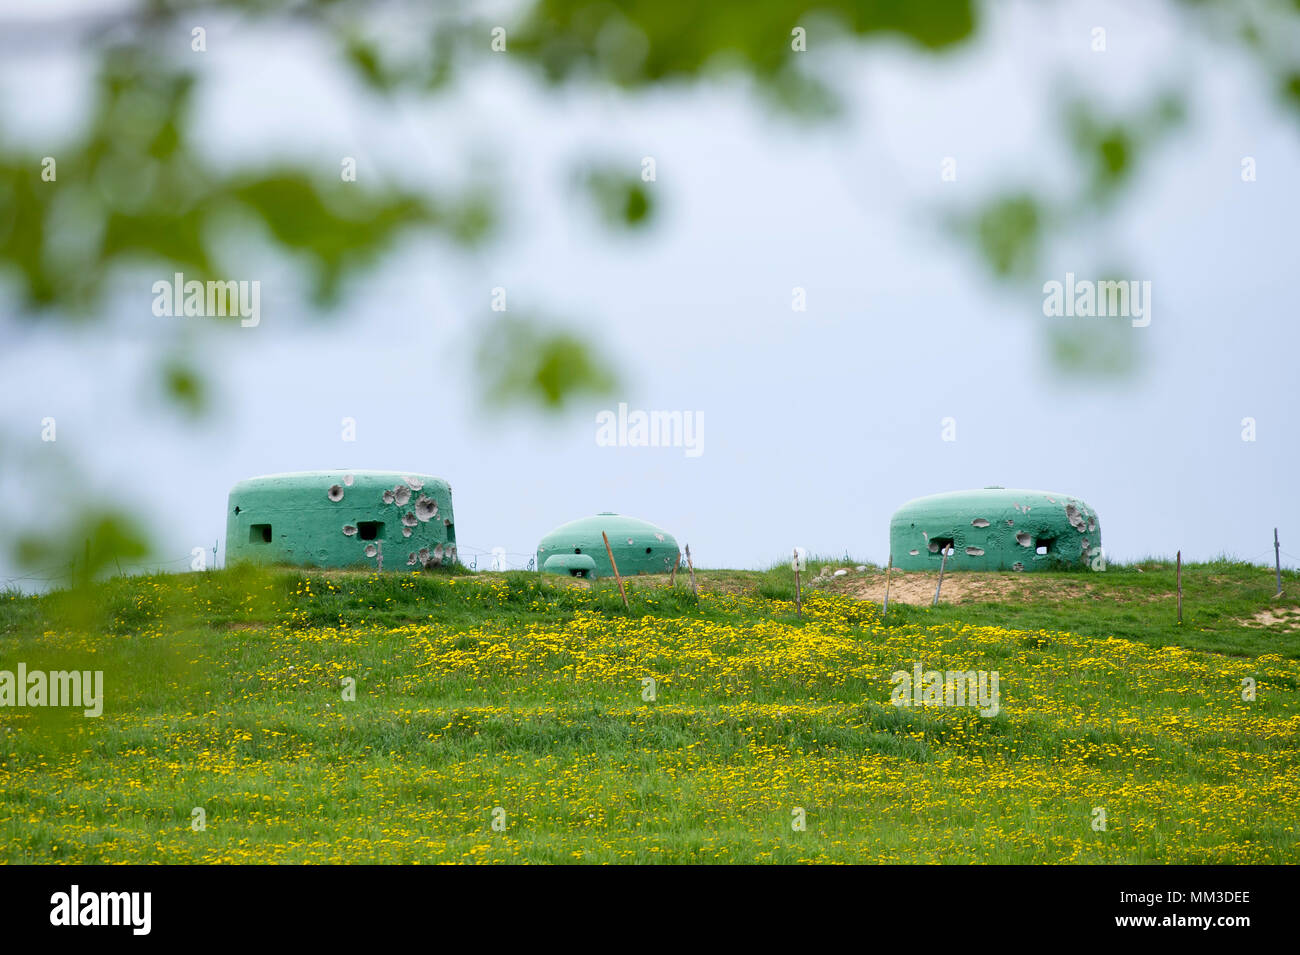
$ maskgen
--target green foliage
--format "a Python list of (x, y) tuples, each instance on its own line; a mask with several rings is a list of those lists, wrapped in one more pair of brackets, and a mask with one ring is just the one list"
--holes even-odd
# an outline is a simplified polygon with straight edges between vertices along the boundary
[(972, 214), (956, 220), (958, 230), (973, 239), (977, 249), (992, 272), (1000, 278), (1017, 277), (1022, 278), (1035, 274), (1046, 216), (1041, 200), (1027, 194), (1015, 194), (998, 197), (986, 203)]
[(560, 410), (573, 399), (608, 395), (613, 389), (617, 379), (605, 360), (594, 353), (585, 338), (567, 331), (544, 328), (538, 322), (504, 316), (487, 327), (480, 341), (478, 352), (480, 375), (486, 386), (489, 403), (499, 407), (522, 402), (550, 411)]
[(173, 357), (166, 360), (161, 369), (165, 394), (173, 404), (191, 416), (196, 417), (204, 410), (207, 400), (207, 389), (201, 374), (190, 361), (182, 357)]
[(706, 4), (652, 0), (624, 0), (618, 3), (593, 4), (580, 0), (539, 0), (529, 11), (521, 29), (512, 35), (509, 48), (536, 62), (550, 80), (592, 76), (621, 85), (636, 86), (696, 78), (721, 65), (735, 66), (766, 83), (784, 78), (791, 54), (791, 30), (814, 21), (835, 25), (808, 38), (809, 45), (826, 43), (843, 34), (857, 39), (895, 35), (929, 50), (947, 50), (969, 38), (975, 30), (976, 14), (972, 0), (944, 0), (923, 4), (892, 0), (831, 0), (793, 3), (776, 0), (727, 0)]
[(216, 250), (233, 212), (244, 211), (264, 226), (273, 242), (312, 271), (314, 294), (321, 305), (336, 302), (344, 278), (373, 264), (402, 235), (417, 228), (440, 230), (462, 243), (482, 240), (492, 225), (492, 212), (482, 191), (443, 202), (395, 187), (323, 178), (319, 171), (279, 166), (228, 171), (209, 164), (189, 142), (195, 76), (136, 46), (113, 48), (105, 54), (90, 122), (79, 140), (53, 150), (57, 179), (43, 182), (40, 156), (0, 150), (0, 262), (14, 266), (28, 307), (73, 312), (97, 307), (113, 269), (142, 261), (185, 273), (187, 280), (206, 281), (230, 277)]
[(1186, 107), (1180, 95), (1167, 93), (1156, 97), (1148, 107), (1129, 117), (1106, 117), (1085, 100), (1075, 100), (1066, 106), (1065, 117), (1070, 139), (1082, 166), (1086, 187), (1078, 201), (1087, 205), (1110, 201), (1132, 178), (1138, 166), (1139, 157), (1148, 152), (1183, 122)]
[(22, 566), (75, 566), (77, 576), (83, 580), (93, 578), (102, 572), (116, 567), (119, 561), (140, 559), (148, 555), (147, 532), (129, 515), (117, 511), (93, 508), (75, 513), (61, 528), (22, 534), (16, 542), (15, 553)]
[(584, 185), (597, 206), (606, 224), (612, 227), (639, 228), (651, 222), (655, 207), (653, 197), (643, 181), (638, 176), (623, 173), (614, 167), (606, 166), (589, 171), (584, 178)]

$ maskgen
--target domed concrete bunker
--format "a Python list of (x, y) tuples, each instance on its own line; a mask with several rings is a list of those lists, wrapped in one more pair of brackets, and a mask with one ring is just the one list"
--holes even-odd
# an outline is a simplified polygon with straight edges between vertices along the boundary
[(537, 547), (537, 565), (544, 573), (561, 574), (582, 577), (604, 577), (613, 575), (602, 534), (606, 534), (620, 574), (624, 576), (671, 572), (679, 558), (678, 544), (671, 534), (649, 522), (604, 511), (596, 516), (579, 519), (560, 526), (545, 536)]
[(939, 494), (908, 501), (893, 514), (890, 529), (890, 545), (894, 567), (904, 570), (938, 570), (946, 553), (946, 570), (999, 571), (1026, 571), (1089, 566), (1091, 560), (1101, 555), (1100, 525), (1096, 512), (1080, 499), (1064, 494), (1032, 490), (987, 487), (982, 489)]
[(436, 477), (408, 472), (341, 470), (286, 473), (252, 478), (237, 483), (229, 493), (227, 516), (226, 563), (243, 561), (329, 568), (364, 567), (431, 567), (456, 562), (455, 530), (450, 485)]

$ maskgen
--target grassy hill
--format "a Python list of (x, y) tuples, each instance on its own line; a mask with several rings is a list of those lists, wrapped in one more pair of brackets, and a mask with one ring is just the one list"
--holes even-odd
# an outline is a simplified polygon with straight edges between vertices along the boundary
[[(1184, 567), (1184, 625), (1174, 623), (1173, 567), (1154, 561), (1097, 574), (952, 575), (938, 609), (892, 601), (888, 619), (863, 594), (883, 582), (877, 568), (828, 578), (804, 592), (804, 616), (796, 616), (791, 571), (700, 571), (698, 600), (683, 577), (631, 580), (626, 611), (612, 581), (578, 582), (526, 574), (362, 574), (235, 569), (188, 575), (123, 578), (37, 597), (0, 595), (0, 668), (103, 670), (104, 715), (87, 719), (80, 710), (0, 708), (0, 831), (4, 862), (873, 861), (922, 862), (1293, 862), (1298, 861), (1300, 688), (1300, 578), (1286, 575), (1287, 597), (1274, 601), (1271, 571), (1229, 562)], [(999, 672), (999, 713), (988, 718), (965, 706), (891, 706), (892, 672), (925, 669)]]

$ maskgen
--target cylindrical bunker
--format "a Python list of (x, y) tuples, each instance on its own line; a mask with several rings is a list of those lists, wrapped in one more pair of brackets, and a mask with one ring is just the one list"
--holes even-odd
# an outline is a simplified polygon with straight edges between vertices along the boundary
[(1078, 498), (1053, 492), (989, 487), (982, 489), (937, 494), (908, 501), (893, 514), (890, 529), (890, 545), (894, 567), (904, 570), (937, 570), (947, 552), (946, 570), (1021, 571), (1087, 566), (1102, 556), (1100, 530), (1097, 513)]
[(450, 486), (438, 477), (404, 472), (340, 470), (299, 472), (255, 477), (237, 483), (228, 494), (226, 563), (246, 561), (332, 568), (385, 566), (393, 569), (454, 563), (456, 556), (455, 532)]
[(651, 573), (669, 573), (679, 560), (678, 544), (671, 534), (649, 522), (608, 512), (604, 512), (593, 517), (582, 518), (562, 525), (546, 535), (538, 545), (537, 565), (543, 572), (584, 577), (603, 577), (613, 575), (602, 534), (606, 534), (620, 574), (626, 576)]

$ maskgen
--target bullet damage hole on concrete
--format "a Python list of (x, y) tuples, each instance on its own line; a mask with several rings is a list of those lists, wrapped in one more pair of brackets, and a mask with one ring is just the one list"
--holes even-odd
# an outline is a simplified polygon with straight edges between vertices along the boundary
[(1013, 563), (1012, 568), (1015, 571), (1024, 571), (1024, 564), (1020, 561)]
[(404, 479), (405, 484), (413, 491), (419, 492), (424, 487), (421, 480), (407, 476)]
[(404, 506), (409, 502), (411, 493), (410, 488), (404, 485), (399, 485), (393, 489), (393, 496), (394, 502), (399, 506)]
[(353, 475), (348, 474), (344, 476), (343, 482), (345, 486), (350, 487), (353, 485), (354, 479)]
[(983, 556), (985, 553), (984, 549), (973, 546), (968, 546), (966, 549), (966, 554), (970, 556)]
[(404, 526), (408, 528), (412, 528), (418, 524), (418, 520), (414, 512), (407, 511), (402, 517), (401, 521)]
[(1067, 519), (1073, 528), (1082, 533), (1087, 529), (1087, 522), (1077, 506), (1073, 504), (1067, 504), (1065, 510)]
[(415, 506), (415, 515), (420, 522), (426, 522), (437, 515), (437, 504), (433, 499), (422, 495), (417, 500)]
[(432, 553), (435, 561), (441, 562), (444, 552), (443, 544), (439, 543), (434, 546)]
[(353, 536), (357, 534), (358, 530), (356, 526), (349, 524), (343, 526), (342, 531), (345, 536)]
[(377, 545), (373, 544), (367, 544), (364, 550), (365, 555), (372, 558), (376, 556), (378, 552)]
[(327, 496), (330, 501), (338, 502), (342, 500), (344, 496), (344, 490), (342, 486), (335, 484), (330, 487), (327, 492)]
[(974, 527), (981, 528), (989, 527), (990, 523), (987, 519), (981, 518), (974, 518), (971, 523)]
[(381, 499), (385, 504), (393, 504), (395, 499), (394, 493), (391, 489), (382, 492)]
[(1016, 534), (1016, 541), (1020, 546), (1029, 547), (1033, 545), (1034, 539), (1032, 535), (1026, 532), (1020, 532)]
[(402, 533), (404, 538), (409, 538), (413, 532), (411, 527), (405, 526), (402, 529)]

